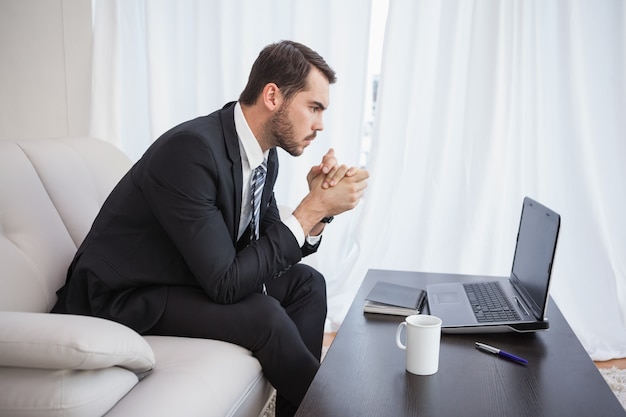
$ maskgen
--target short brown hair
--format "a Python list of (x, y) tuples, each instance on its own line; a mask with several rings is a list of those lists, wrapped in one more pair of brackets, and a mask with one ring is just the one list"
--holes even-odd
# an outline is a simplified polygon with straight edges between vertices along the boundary
[(275, 83), (280, 89), (283, 96), (287, 101), (297, 93), (305, 88), (308, 75), (313, 67), (321, 71), (331, 84), (336, 81), (336, 75), (334, 71), (317, 52), (300, 43), (285, 40), (278, 43), (268, 45), (262, 50), (252, 66), (247, 85), (239, 97), (240, 104), (253, 105), (267, 83)]

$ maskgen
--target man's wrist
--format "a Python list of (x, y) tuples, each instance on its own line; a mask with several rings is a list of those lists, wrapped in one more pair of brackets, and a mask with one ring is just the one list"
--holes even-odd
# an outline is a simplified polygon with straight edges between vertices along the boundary
[(312, 195), (308, 194), (296, 208), (293, 213), (301, 225), (305, 235), (310, 234), (311, 230), (320, 225), (320, 218), (324, 216), (327, 212), (318, 206), (320, 205)]

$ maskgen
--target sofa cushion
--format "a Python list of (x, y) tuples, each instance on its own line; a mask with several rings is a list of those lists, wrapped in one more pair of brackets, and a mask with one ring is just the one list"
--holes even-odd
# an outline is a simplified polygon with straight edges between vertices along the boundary
[(0, 310), (19, 311), (48, 312), (57, 300), (55, 292), (64, 284), (68, 268), (77, 248), (87, 233), (100, 207), (111, 190), (131, 165), (131, 161), (120, 151), (110, 144), (91, 138), (65, 138), (17, 141), (0, 140), (0, 264), (2, 268), (2, 276), (0, 280)]
[(76, 251), (76, 247), (67, 231), (63, 221), (51, 201), (41, 181), (35, 168), (17, 143), (0, 140), (0, 265), (2, 265), (2, 275), (0, 281), (0, 310), (48, 312), (56, 301), (55, 291), (63, 284), (69, 264)]
[(59, 314), (12, 312), (0, 312), (0, 366), (32, 368), (88, 370), (119, 366), (135, 372), (144, 372), (153, 368), (155, 362), (154, 353), (146, 340), (130, 328), (108, 320), (93, 317)]
[(273, 388), (263, 376), (260, 364), (250, 351), (236, 345), (214, 340), (159, 336), (145, 336), (158, 358), (155, 367), (125, 398), (124, 397), (106, 417), (146, 416), (157, 417), (181, 416), (190, 417), (198, 416), (241, 417), (258, 416), (272, 393)]
[(51, 370), (41, 369), (7, 368), (0, 367), (0, 415), (4, 417), (35, 417), (39, 416), (52, 417), (58, 416), (69, 417), (75, 416), (80, 417), (101, 416), (106, 413), (137, 384), (138, 379), (135, 374), (127, 370), (116, 367), (97, 370)]
[(79, 137), (77, 138), (64, 138), (20, 141), (19, 146), (36, 170), (50, 200), (59, 214), (76, 247), (80, 245), (90, 228), (95, 217), (112, 189), (132, 165), (131, 160), (118, 149), (109, 143), (91, 138)]

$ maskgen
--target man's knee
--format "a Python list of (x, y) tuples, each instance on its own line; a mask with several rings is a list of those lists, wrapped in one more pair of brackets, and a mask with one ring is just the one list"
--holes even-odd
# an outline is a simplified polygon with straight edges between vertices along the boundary
[(324, 320), (327, 312), (326, 285), (324, 278), (318, 271), (308, 265), (298, 264), (292, 267), (279, 277), (274, 280), (267, 282), (267, 286), (268, 294), (279, 301), (281, 305), (286, 311), (291, 318), (299, 323), (303, 320)]
[(304, 264), (297, 264), (292, 267), (294, 273), (302, 277), (306, 284), (310, 286), (311, 290), (317, 292), (326, 296), (326, 283), (324, 278), (322, 274), (311, 266)]

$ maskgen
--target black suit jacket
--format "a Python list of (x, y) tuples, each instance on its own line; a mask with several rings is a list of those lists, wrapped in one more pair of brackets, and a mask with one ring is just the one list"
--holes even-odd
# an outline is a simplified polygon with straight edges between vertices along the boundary
[[(162, 316), (169, 286), (188, 286), (201, 287), (212, 301), (218, 303), (234, 303), (260, 289), (264, 283), (318, 248), (306, 244), (301, 248), (289, 229), (281, 222), (273, 191), (278, 171), (278, 160), (275, 148), (269, 151), (267, 176), (261, 203), (260, 239), (248, 245), (237, 242), (241, 206), (242, 182), (241, 156), (234, 121), (234, 103), (229, 103), (224, 108), (209, 115), (186, 122), (163, 134), (121, 180), (108, 197), (69, 268), (65, 286), (58, 291), (59, 299), (53, 311), (100, 316), (120, 322), (140, 332), (148, 330)], [(248, 232), (241, 239), (247, 239)]]

